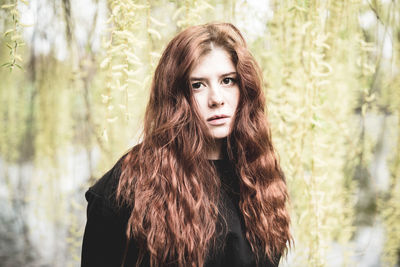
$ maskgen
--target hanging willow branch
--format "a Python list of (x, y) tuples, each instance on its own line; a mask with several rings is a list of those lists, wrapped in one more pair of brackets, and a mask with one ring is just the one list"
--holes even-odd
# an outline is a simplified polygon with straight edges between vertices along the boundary
[(18, 49), (26, 44), (23, 41), (21, 34), (22, 27), (29, 26), (20, 23), (20, 13), (18, 9), (18, 5), (19, 1), (27, 5), (29, 4), (27, 0), (14, 0), (14, 3), (10, 4), (6, 4), (1, 6), (2, 9), (8, 10), (11, 15), (12, 19), (12, 27), (6, 30), (4, 34), (4, 38), (6, 39), (6, 45), (9, 49), (9, 61), (1, 65), (3, 67), (9, 68), (10, 72), (16, 67), (22, 69), (21, 62), (22, 64), (22, 57), (19, 53)]
[(205, 16), (204, 15), (208, 12), (212, 12), (215, 8), (211, 5), (209, 0), (187, 0), (183, 1), (177, 1), (178, 7), (172, 17), (176, 22), (177, 26), (182, 29), (187, 27), (191, 25), (201, 24), (204, 20)]
[[(354, 149), (355, 142), (347, 142), (353, 140), (356, 126), (351, 121), (358, 91), (357, 68), (355, 61), (357, 57), (357, 40), (339, 35), (345, 33), (354, 36), (360, 36), (359, 28), (353, 26), (355, 21), (338, 24), (342, 17), (357, 10), (357, 4), (349, 8), (345, 1), (323, 2), (289, 1), (275, 1), (274, 17), (268, 24), (269, 33), (260, 41), (269, 40), (270, 49), (263, 52), (263, 65), (265, 81), (269, 84), (267, 93), (272, 129), (281, 158), (291, 192), (293, 230), (296, 246), (292, 251), (292, 260), (288, 266), (327, 266), (331, 245), (338, 243), (346, 247), (354, 232), (353, 224), (355, 215), (353, 191), (354, 183), (346, 182), (348, 174), (343, 172), (346, 162), (346, 155)], [(344, 61), (344, 54), (349, 59)]]

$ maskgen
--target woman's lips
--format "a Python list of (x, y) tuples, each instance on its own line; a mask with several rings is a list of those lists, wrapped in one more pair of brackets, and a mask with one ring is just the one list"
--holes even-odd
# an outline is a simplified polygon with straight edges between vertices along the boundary
[(230, 117), (219, 117), (221, 118), (217, 118), (209, 120), (208, 121), (209, 124), (215, 126), (222, 125), (228, 122), (229, 118)]

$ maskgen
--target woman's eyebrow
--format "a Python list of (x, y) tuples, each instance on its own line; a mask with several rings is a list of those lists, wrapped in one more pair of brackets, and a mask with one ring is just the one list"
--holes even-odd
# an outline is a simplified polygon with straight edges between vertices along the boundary
[(196, 80), (197, 81), (203, 81), (208, 79), (201, 77), (190, 77), (190, 81)]
[(233, 72), (231, 72), (220, 75), (221, 77), (224, 76), (237, 75), (237, 72), (235, 71)]
[[(195, 77), (193, 76), (189, 78), (191, 82), (192, 81), (194, 80), (198, 81), (202, 81), (207, 80), (207, 78), (199, 77)], [(221, 77), (233, 75), (237, 75), (237, 73), (235, 70), (234, 72), (230, 72), (219, 75), (219, 77)]]

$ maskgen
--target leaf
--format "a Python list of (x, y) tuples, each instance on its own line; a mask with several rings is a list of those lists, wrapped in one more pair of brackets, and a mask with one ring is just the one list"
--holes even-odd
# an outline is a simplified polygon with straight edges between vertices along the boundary
[(118, 72), (112, 72), (112, 74), (111, 74), (114, 79), (120, 78), (122, 75), (122, 73), (117, 71)]
[(100, 64), (100, 68), (102, 69), (106, 68), (109, 64), (111, 59), (112, 58), (108, 57), (104, 59)]
[(131, 6), (136, 9), (142, 9), (149, 8), (149, 5), (142, 5), (136, 4), (132, 4)]
[(205, 1), (203, 2), (202, 3), (202, 4), (205, 9), (209, 9), (214, 10), (214, 7), (207, 2)]
[(120, 38), (124, 38), (130, 40), (136, 40), (136, 39), (135, 35), (131, 32), (127, 30), (122, 30), (118, 31), (118, 30), (113, 32), (114, 35), (119, 37)]
[(17, 4), (4, 4), (6, 5), (2, 5), (1, 8), (4, 9), (12, 8)]
[(161, 22), (153, 17), (151, 15), (150, 17), (150, 21), (154, 24), (158, 26), (162, 26), (162, 27), (166, 26), (166, 24)]
[(9, 34), (14, 31), (14, 29), (10, 29), (6, 31), (3, 35), (5, 37)]
[(123, 70), (127, 76), (133, 77), (138, 74), (138, 73), (142, 70), (138, 69), (134, 71), (126, 69), (123, 69)]
[(158, 40), (161, 40), (162, 38), (161, 34), (157, 31), (155, 29), (149, 28), (148, 30), (148, 34), (149, 32), (150, 34), (155, 36)]
[(160, 56), (162, 55), (156, 52), (150, 52), (150, 55), (153, 57), (158, 58), (162, 57)]
[(125, 89), (129, 86), (128, 85), (127, 83), (123, 84), (122, 86), (120, 85), (118, 86), (118, 90), (122, 91), (127, 90)]
[(18, 40), (16, 39), (21, 39), (21, 35), (20, 34), (16, 34), (12, 36), (11, 39), (13, 41)]
[(101, 95), (102, 99), (102, 103), (107, 103), (108, 101), (112, 99), (112, 97), (102, 94)]
[(22, 55), (16, 54), (15, 53), (14, 58), (22, 62), (23, 60), (21, 56)]
[(372, 102), (375, 98), (375, 93), (370, 94), (372, 95), (366, 96), (364, 100), (367, 102)]
[(129, 66), (126, 64), (118, 64), (120, 65), (116, 65), (112, 67), (113, 72), (114, 71), (117, 71), (122, 70), (127, 68)]
[(120, 5), (116, 5), (112, 10), (111, 14), (116, 17), (118, 17), (118, 13), (119, 13), (121, 8)]
[(184, 9), (183, 5), (182, 7), (181, 7), (175, 11), (172, 17), (172, 19), (173, 21), (177, 19), (177, 18)]
[(35, 24), (27, 24), (19, 23), (20, 26), (25, 27), (31, 27)]
[(307, 30), (312, 24), (312, 23), (313, 22), (310, 21), (306, 22), (306, 23), (302, 25), (301, 29), (301, 33), (304, 35), (306, 34)]
[(107, 121), (110, 123), (116, 122), (115, 121), (119, 118), (116, 116), (112, 118), (108, 118)]
[(126, 55), (130, 58), (134, 60), (135, 61), (141, 62), (140, 61), (140, 60), (135, 54), (128, 50), (125, 50), (124, 53)]

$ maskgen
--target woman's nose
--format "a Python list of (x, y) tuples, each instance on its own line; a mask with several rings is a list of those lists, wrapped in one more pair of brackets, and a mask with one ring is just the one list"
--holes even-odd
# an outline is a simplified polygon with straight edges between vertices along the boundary
[(222, 96), (222, 92), (218, 85), (214, 85), (209, 87), (209, 106), (212, 107), (217, 107), (225, 104)]

